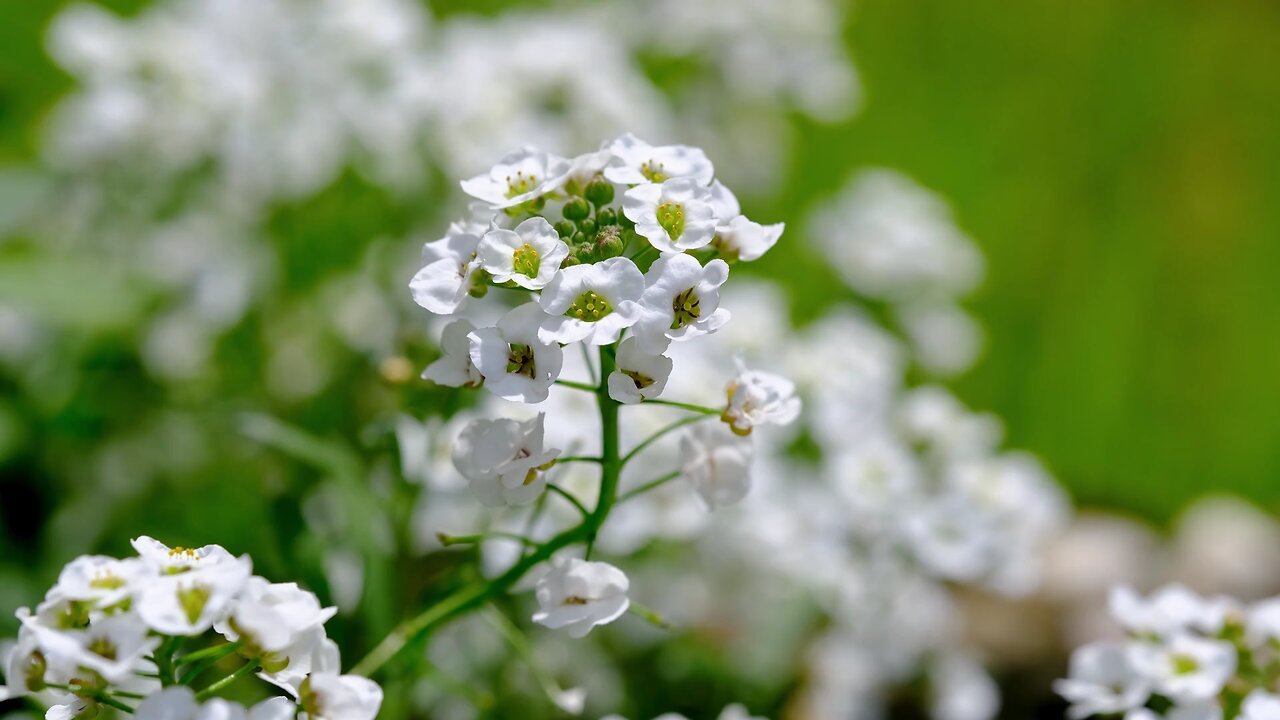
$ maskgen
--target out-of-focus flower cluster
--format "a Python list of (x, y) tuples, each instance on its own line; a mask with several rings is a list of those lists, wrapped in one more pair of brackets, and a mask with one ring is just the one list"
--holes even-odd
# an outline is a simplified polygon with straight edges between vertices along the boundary
[[(65, 566), (37, 610), (18, 609), (21, 632), (2, 663), (6, 682), (0, 689), (0, 700), (36, 694), (49, 705), (48, 720), (93, 717), (103, 707), (133, 712), (141, 719), (220, 717), (266, 720), (294, 717), (298, 712), (316, 720), (373, 720), (383, 699), (380, 687), (368, 679), (340, 674), (339, 647), (326, 636), (324, 625), (337, 610), (323, 607), (315, 595), (291, 583), (273, 583), (253, 574), (249, 556), (235, 557), (217, 544), (196, 548), (170, 548), (145, 535), (133, 541), (138, 557), (81, 556)], [(262, 702), (250, 710), (215, 698), (200, 706), (226, 684), (250, 671), (289, 694)], [(244, 658), (239, 670), (211, 682), (218, 661), (234, 655)], [(189, 646), (212, 631), (223, 641), (197, 650)], [(190, 688), (196, 681), (209, 683), (197, 695)]]
[(1054, 688), (1072, 704), (1069, 717), (1122, 716), (1128, 720), (1151, 720), (1164, 717), (1180, 720), (1263, 720), (1280, 716), (1280, 695), (1274, 694), (1280, 677), (1280, 598), (1272, 598), (1247, 605), (1227, 596), (1203, 597), (1176, 583), (1144, 597), (1125, 585), (1113, 590), (1110, 599), (1111, 616), (1127, 633), (1126, 640), (1093, 642), (1076, 650), (1071, 657), (1069, 678), (1058, 681)]

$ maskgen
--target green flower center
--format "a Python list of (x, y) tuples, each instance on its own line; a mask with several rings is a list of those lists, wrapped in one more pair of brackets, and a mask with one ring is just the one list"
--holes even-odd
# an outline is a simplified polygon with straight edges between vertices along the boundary
[(672, 305), (674, 315), (671, 326), (672, 330), (680, 329), (698, 320), (700, 316), (700, 297), (695, 293), (693, 288), (689, 288), (674, 297)]
[(579, 606), (588, 604), (589, 600), (579, 596), (570, 596), (565, 598), (562, 604), (565, 605), (572, 605)]
[(45, 686), (45, 676), (47, 668), (47, 662), (44, 655), (39, 651), (34, 651), (28, 658), (25, 664), (23, 676), (26, 687), (33, 691), (37, 691), (42, 690)]
[(640, 168), (640, 173), (651, 182), (656, 183), (663, 183), (668, 177), (665, 173), (664, 163), (649, 160), (642, 164)]
[(651, 386), (655, 383), (654, 379), (637, 371), (627, 370), (620, 371), (633, 381), (638, 389), (645, 389)]
[(656, 213), (657, 222), (667, 233), (672, 240), (676, 240), (683, 234), (685, 223), (684, 211), (683, 206), (679, 203), (669, 201), (660, 204), (657, 208)]
[(531, 245), (527, 243), (513, 251), (513, 267), (515, 272), (534, 279), (538, 274), (540, 266), (540, 258), (536, 249)]
[(117, 657), (117, 648), (108, 638), (102, 637), (96, 637), (88, 644), (87, 649), (97, 655), (109, 660), (115, 660)]
[(1182, 654), (1178, 654), (1171, 657), (1171, 660), (1175, 674), (1180, 675), (1188, 674), (1196, 671), (1199, 667), (1197, 660), (1190, 656)]
[(580, 295), (567, 310), (566, 316), (587, 322), (596, 322), (608, 315), (614, 310), (611, 304), (603, 297), (594, 291), (588, 290)]
[(529, 345), (521, 344), (511, 344), (509, 347), (508, 360), (506, 368), (506, 373), (523, 375), (531, 379), (535, 378), (536, 368), (533, 350)]
[(522, 171), (518, 171), (513, 175), (507, 175), (506, 180), (508, 187), (506, 197), (511, 198), (534, 190), (537, 186), (537, 182), (536, 175), (531, 175), (525, 176)]
[(90, 588), (98, 589), (113, 590), (121, 588), (125, 585), (125, 581), (121, 578), (109, 574), (94, 578), (89, 584)]
[(55, 620), (57, 627), (64, 629), (79, 629), (89, 626), (89, 614), (91, 607), (88, 602), (80, 601), (70, 601), (64, 609), (57, 613)]
[(188, 588), (182, 588), (177, 591), (177, 597), (180, 605), (189, 623), (194, 624), (199, 620), (212, 592), (208, 587), (200, 585), (194, 585)]

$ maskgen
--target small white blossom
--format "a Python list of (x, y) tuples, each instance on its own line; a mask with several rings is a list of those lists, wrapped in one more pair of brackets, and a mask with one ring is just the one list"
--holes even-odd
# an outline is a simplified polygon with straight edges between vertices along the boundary
[(606, 147), (611, 156), (608, 166), (604, 168), (604, 176), (612, 182), (627, 185), (638, 185), (646, 183), (661, 183), (669, 179), (688, 178), (704, 186), (711, 182), (714, 172), (714, 166), (701, 149), (684, 145), (652, 146), (628, 132), (611, 143)]
[(247, 556), (236, 558), (219, 546), (207, 546), (195, 550), (180, 548), (170, 549), (146, 536), (134, 541), (134, 545), (145, 558), (160, 565), (162, 572), (161, 576), (144, 587), (134, 599), (134, 608), (143, 621), (154, 630), (164, 635), (185, 636), (196, 635), (206, 630), (223, 617), (231, 602), (241, 591), (251, 575), (251, 562)]
[(741, 435), (749, 434), (755, 426), (769, 423), (783, 425), (791, 423), (800, 414), (801, 402), (795, 391), (795, 386), (790, 380), (768, 372), (751, 370), (739, 363), (739, 374), (727, 384), (728, 403), (722, 419), (729, 424), (734, 432)]
[(482, 503), (489, 506), (520, 505), (533, 501), (545, 487), (546, 481), (542, 471), (559, 456), (560, 450), (544, 448), (544, 413), (539, 413), (535, 418), (522, 422), (510, 419), (477, 419), (468, 424), (459, 435), (453, 448), (453, 462), (458, 471), (467, 479), (474, 494)]
[(595, 264), (574, 266), (562, 270), (543, 290), (538, 303), (549, 317), (543, 319), (539, 335), (544, 341), (565, 344), (581, 341), (591, 345), (607, 345), (616, 342), (624, 329), (633, 325), (640, 319), (641, 311), (638, 302), (645, 288), (644, 277), (632, 261), (623, 257), (614, 257)]
[(461, 182), (462, 189), (469, 195), (485, 202), (495, 209), (511, 208), (542, 197), (559, 189), (567, 178), (571, 168), (570, 160), (529, 147), (526, 147), (505, 157), (487, 172)]
[[(0, 686), (0, 701), (24, 696), (42, 689), (46, 682), (55, 681), (49, 677), (49, 668), (48, 659), (41, 650), (37, 638), (37, 631), (25, 622), (20, 626), (17, 642), (8, 649), (7, 654), (0, 650), (0, 666), (3, 670), (5, 684)], [(20, 612), (18, 617), (24, 620), (24, 614)]]
[(1239, 720), (1280, 720), (1280, 695), (1271, 694), (1263, 690), (1255, 690), (1244, 699)]
[(647, 239), (656, 248), (665, 253), (678, 253), (707, 246), (715, 237), (717, 220), (711, 203), (710, 190), (689, 178), (677, 178), (660, 183), (649, 183), (631, 188), (623, 195), (623, 214), (634, 223), (636, 232)]
[(1130, 662), (1126, 647), (1122, 643), (1100, 642), (1080, 647), (1072, 653), (1068, 678), (1054, 682), (1054, 690), (1073, 705), (1068, 713), (1069, 718), (1080, 719), (1096, 715), (1118, 714), (1141, 707), (1151, 695), (1150, 684), (1140, 675)]
[[(303, 633), (321, 626), (336, 614), (336, 607), (323, 608), (315, 594), (298, 587), (296, 583), (271, 583), (263, 578), (253, 576), (231, 608), (228, 618), (215, 624), (215, 630), (231, 641), (243, 640), (253, 648), (271, 653), (278, 653), (294, 645)], [(270, 667), (277, 658), (267, 656), (263, 661), (263, 667)]]
[(1237, 610), (1235, 603), (1226, 597), (1203, 598), (1181, 584), (1172, 584), (1161, 589), (1144, 599), (1130, 587), (1122, 586), (1112, 589), (1109, 598), (1110, 612), (1124, 628), (1134, 633), (1167, 636), (1181, 633), (1191, 629), (1214, 633), (1222, 629), (1228, 615)]
[(475, 281), (475, 274), (479, 267), (476, 257), (480, 236), (470, 232), (453, 232), (459, 228), (451, 228), (451, 232), (442, 239), (425, 244), (422, 253), (422, 266), (410, 281), (409, 287), (415, 303), (435, 314), (448, 315), (455, 313), (467, 298)]
[(557, 343), (541, 335), (540, 324), (546, 316), (537, 303), (529, 302), (506, 313), (494, 327), (476, 329), (468, 334), (470, 345), (470, 359), (484, 379), (484, 387), (499, 397), (529, 403), (541, 402), (547, 398), (551, 386), (559, 376), (563, 365), (563, 351)]
[(608, 391), (611, 398), (625, 404), (633, 404), (661, 396), (673, 367), (672, 360), (664, 355), (643, 352), (635, 336), (622, 341), (618, 348), (616, 356), (616, 370), (611, 373), (608, 379)]
[(442, 356), (427, 367), (422, 374), (422, 378), (443, 386), (456, 387), (479, 387), (485, 379), (473, 362), (470, 355), (471, 341), (469, 336), (476, 328), (470, 321), (460, 318), (449, 323), (442, 331), (440, 345)]
[(712, 260), (704, 267), (692, 255), (676, 254), (662, 257), (654, 262), (645, 276), (646, 288), (640, 299), (641, 316), (633, 331), (643, 350), (654, 354), (663, 352), (672, 340), (683, 341), (714, 332), (728, 322), (730, 315), (728, 310), (720, 307), (720, 288), (728, 278), (729, 268), (723, 260)]
[(532, 217), (522, 222), (513, 230), (499, 228), (491, 230), (484, 235), (478, 246), (478, 257), (483, 269), (493, 275), (495, 281), (501, 283), (510, 281), (521, 287), (532, 290), (541, 289), (551, 281), (569, 252), (569, 248), (549, 222), (544, 217)]
[(67, 669), (85, 669), (96, 673), (111, 683), (119, 683), (127, 680), (144, 667), (155, 668), (144, 659), (159, 645), (160, 639), (149, 634), (148, 628), (136, 615), (130, 613), (103, 617), (82, 630), (57, 630), (37, 625), (34, 618), (27, 617), (23, 622), (35, 630), (36, 641), (48, 663)]
[(702, 423), (684, 434), (681, 439), (681, 471), (708, 508), (712, 509), (736, 503), (746, 496), (751, 486), (751, 467), (754, 456), (754, 449), (750, 438), (743, 437), (716, 423)]
[(614, 566), (601, 562), (592, 562), (569, 558), (559, 563), (538, 581), (535, 592), (540, 609), (532, 617), (533, 621), (553, 629), (565, 628), (570, 636), (576, 638), (584, 637), (595, 626), (610, 623), (625, 613), (630, 604), (627, 596), (629, 581), (623, 572)]
[(308, 720), (374, 720), (382, 703), (383, 695), (382, 689), (373, 681), (357, 676), (324, 672), (313, 674), (303, 683), (300, 698), (300, 703), (304, 711), (299, 717)]
[(202, 704), (197, 701), (192, 690), (184, 686), (173, 686), (151, 695), (137, 707), (133, 716), (137, 720), (283, 720), (294, 717), (296, 706), (286, 698), (279, 697), (266, 700), (247, 710), (239, 704), (216, 698)]
[(314, 627), (297, 635), (292, 644), (282, 650), (272, 654), (271, 665), (258, 673), (258, 677), (286, 691), (295, 698), (299, 697), (302, 684), (313, 672), (340, 672), (340, 653), (335, 642), (327, 637), (323, 627)]
[(1179, 634), (1162, 643), (1142, 642), (1129, 647), (1130, 661), (1141, 674), (1152, 682), (1154, 691), (1181, 704), (1208, 700), (1217, 696), (1236, 670), (1237, 656), (1234, 646), (1227, 642), (1207, 639), (1189, 634)]
[(61, 572), (56, 585), (50, 590), (49, 597), (92, 603), (95, 608), (108, 608), (124, 601), (143, 584), (156, 576), (158, 569), (139, 558), (117, 559), (104, 556), (81, 556), (65, 566)]
[(740, 212), (740, 205), (735, 195), (718, 180), (710, 185), (710, 200), (717, 222), (716, 230), (712, 245), (728, 261), (752, 261), (760, 258), (777, 243), (785, 229), (785, 224), (779, 223), (766, 226), (750, 220)]

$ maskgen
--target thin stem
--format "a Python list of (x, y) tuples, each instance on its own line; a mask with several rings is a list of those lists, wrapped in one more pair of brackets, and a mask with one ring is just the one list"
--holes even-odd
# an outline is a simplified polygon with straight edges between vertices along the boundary
[(669, 630), (673, 627), (662, 615), (651, 609), (631, 601), (627, 611), (662, 629)]
[(559, 495), (565, 499), (575, 507), (580, 512), (584, 519), (592, 513), (584, 506), (580, 500), (566, 490), (556, 485), (548, 484), (547, 489), (552, 492)]
[(647, 482), (619, 496), (617, 503), (621, 503), (659, 487), (681, 476), (682, 470), (674, 470), (669, 473)]
[(649, 404), (664, 405), (674, 407), (693, 412), (701, 413), (707, 415), (713, 415), (718, 416), (722, 414), (724, 410), (705, 406), (689, 403), (659, 399), (644, 400), (644, 404)]
[(129, 714), (133, 714), (134, 708), (106, 694), (101, 694), (93, 698), (103, 704)]
[(491, 605), (484, 614), (486, 621), (499, 632), (531, 670), (535, 679), (552, 702), (559, 705), (559, 697), (564, 692), (549, 672), (539, 663), (531, 643), (521, 630), (502, 612), (498, 608)]
[(597, 386), (590, 384), (567, 380), (560, 379), (555, 381), (556, 384), (571, 388), (593, 393), (597, 392)]
[(258, 661), (251, 661), (242, 666), (227, 676), (213, 683), (197, 693), (194, 698), (198, 701), (202, 701), (211, 697), (216, 693), (232, 684), (238, 680), (254, 672), (258, 669), (259, 665)]
[(588, 463), (600, 463), (602, 458), (591, 456), (564, 456), (555, 459), (557, 463), (585, 462)]
[(579, 342), (579, 347), (583, 355), (583, 358), (588, 371), (589, 377), (593, 384), (598, 384), (600, 380), (597, 376), (588, 345)]
[(527, 546), (537, 546), (537, 542), (525, 536), (509, 532), (494, 530), (490, 530), (482, 533), (467, 535), (451, 535), (441, 532), (437, 533), (437, 537), (441, 544), (447, 547), (455, 545), (477, 544), (489, 539), (505, 539), (519, 542)]
[(697, 415), (683, 418), (661, 429), (641, 442), (624, 456), (621, 461), (624, 466), (635, 456), (661, 438), (674, 431), (681, 428), (706, 419), (709, 415)]
[(215, 659), (219, 659), (228, 655), (237, 650), (242, 644), (241, 640), (236, 642), (227, 643), (210, 647), (181, 656), (174, 661), (175, 666), (182, 666), (196, 661), (210, 658)]

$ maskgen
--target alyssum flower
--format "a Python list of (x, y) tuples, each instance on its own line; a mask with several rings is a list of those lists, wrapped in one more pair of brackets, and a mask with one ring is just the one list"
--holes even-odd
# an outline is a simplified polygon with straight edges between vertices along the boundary
[(482, 268), (493, 276), (493, 280), (498, 283), (511, 282), (526, 289), (535, 290), (543, 288), (555, 275), (569, 251), (567, 244), (562, 241), (556, 231), (546, 219), (541, 217), (532, 217), (522, 222), (512, 230), (498, 228), (488, 231), (482, 238), (478, 246), (478, 255)]
[(458, 311), (474, 288), (479, 265), (476, 259), (480, 236), (455, 225), (444, 238), (424, 245), (422, 252), (422, 266), (411, 280), (409, 285), (414, 301), (422, 307), (435, 314), (448, 315)]
[(625, 194), (623, 200), (623, 214), (634, 223), (636, 232), (647, 239), (658, 250), (669, 253), (678, 253), (703, 247), (711, 243), (715, 236), (717, 219), (712, 206), (710, 192), (705, 186), (690, 178), (675, 178), (660, 183), (649, 183), (631, 188)]
[(612, 182), (627, 185), (638, 185), (648, 183), (661, 183), (670, 179), (688, 178), (703, 186), (711, 182), (714, 172), (714, 166), (701, 149), (685, 145), (653, 146), (631, 134), (627, 133), (605, 146), (610, 157), (604, 169), (604, 176)]
[(638, 403), (645, 399), (657, 398), (662, 394), (673, 367), (672, 360), (664, 355), (647, 353), (641, 349), (638, 339), (634, 337), (623, 340), (619, 345), (616, 357), (616, 369), (607, 379), (609, 396), (620, 403), (629, 404)]
[(563, 362), (563, 353), (559, 344), (545, 337), (540, 328), (546, 316), (538, 304), (530, 302), (513, 309), (501, 318), (496, 327), (476, 329), (468, 334), (470, 345), (469, 353), (471, 361), (483, 377), (485, 389), (503, 398), (530, 403), (540, 402), (547, 397), (550, 387), (560, 375)]
[(607, 345), (617, 342), (622, 331), (638, 322), (641, 313), (638, 302), (645, 288), (644, 277), (632, 261), (621, 256), (590, 265), (579, 265), (562, 270), (543, 291), (539, 302), (548, 317), (542, 320), (539, 335), (545, 342), (571, 343), (581, 341), (591, 345)]
[(536, 201), (559, 188), (568, 177), (571, 167), (569, 160), (532, 148), (525, 148), (504, 158), (488, 172), (461, 182), (461, 188), (468, 194), (486, 203), (493, 209), (505, 209)]
[(454, 445), (453, 460), (458, 471), (469, 480), (472, 491), (483, 504), (493, 506), (526, 504), (533, 501), (544, 490), (546, 483), (543, 473), (559, 455), (559, 450), (543, 448), (545, 414), (539, 413), (535, 418), (524, 422), (508, 419), (476, 419), (463, 429)]
[(582, 638), (596, 626), (610, 623), (625, 613), (630, 604), (628, 597), (629, 581), (625, 574), (614, 566), (601, 562), (590, 562), (573, 558), (557, 563), (537, 584), (535, 592), (540, 609), (533, 616), (533, 621), (551, 628), (565, 628), (571, 637)]
[(662, 353), (672, 340), (683, 341), (716, 331), (730, 320), (729, 310), (719, 307), (719, 288), (728, 279), (729, 267), (722, 259), (710, 260), (704, 268), (692, 255), (676, 254), (660, 258), (653, 263), (645, 277), (647, 287), (640, 298), (641, 316), (634, 328), (635, 336), (644, 352)]
[(768, 372), (748, 369), (739, 362), (739, 373), (727, 386), (728, 403), (722, 418), (736, 434), (748, 435), (756, 425), (768, 423), (785, 425), (790, 423), (800, 414), (801, 402), (795, 393), (795, 386), (790, 380)]

